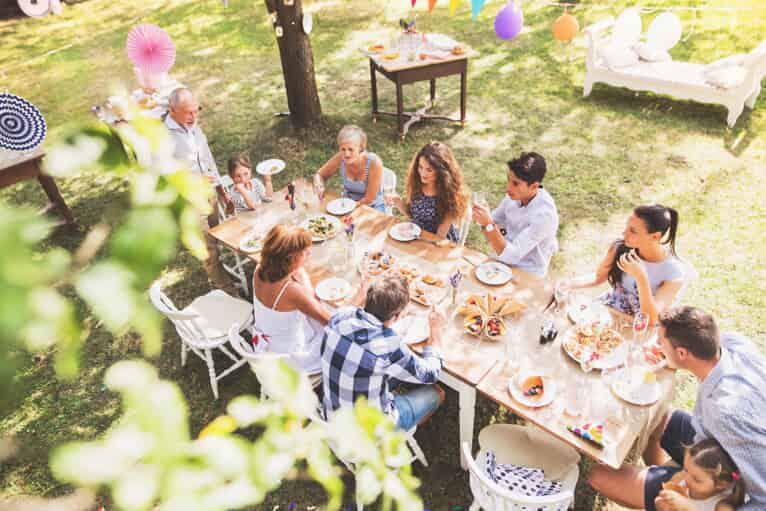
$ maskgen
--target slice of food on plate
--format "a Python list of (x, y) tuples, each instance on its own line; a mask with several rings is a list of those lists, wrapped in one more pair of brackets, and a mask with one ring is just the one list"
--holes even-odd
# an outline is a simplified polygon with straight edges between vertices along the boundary
[(428, 285), (439, 287), (443, 287), (445, 282), (441, 279), (437, 277), (428, 274), (426, 275), (425, 275), (421, 278), (422, 282)]
[(510, 299), (510, 297), (506, 295), (493, 295), (495, 296), (489, 295), (493, 297), (490, 307), (490, 312), (496, 315), (500, 312), (505, 305)]
[(477, 315), (475, 314), (481, 315), (483, 311), (479, 307), (475, 305), (470, 305), (464, 304), (456, 309), (456, 313), (462, 316)]
[(463, 323), (465, 331), (470, 334), (477, 336), (481, 335), (484, 329), (485, 323), (484, 317), (480, 314), (474, 314), (472, 315), (466, 316)]
[(532, 399), (537, 400), (541, 399), (544, 393), (544, 384), (542, 376), (535, 375), (525, 378), (521, 384), (521, 388), (523, 395)]
[(399, 52), (393, 52), (395, 53), (390, 53), (382, 56), (382, 59), (387, 61), (391, 61), (395, 60), (399, 58), (400, 54)]
[(486, 335), (491, 338), (497, 338), (502, 337), (505, 333), (506, 329), (505, 322), (500, 318), (496, 316), (492, 316), (487, 320), (486, 329)]
[(367, 51), (370, 53), (377, 53), (382, 52), (385, 48), (386, 47), (382, 44), (373, 44), (375, 45), (368, 46)]
[(432, 305), (432, 300), (429, 294), (423, 287), (418, 284), (410, 288), (411, 290), (411, 298), (421, 304), (428, 306)]
[(467, 298), (464, 305), (470, 306), (474, 306), (478, 308), (483, 311), (487, 311), (488, 307), (487, 308), (486, 296), (479, 294), (470, 294)]

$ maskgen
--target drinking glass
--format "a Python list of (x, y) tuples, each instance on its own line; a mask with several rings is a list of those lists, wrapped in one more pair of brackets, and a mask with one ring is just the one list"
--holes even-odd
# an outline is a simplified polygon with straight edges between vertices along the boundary
[(311, 193), (306, 186), (301, 186), (297, 192), (297, 199), (299, 203), (302, 207), (307, 217), (311, 207)]
[(579, 417), (583, 412), (587, 399), (585, 386), (587, 379), (582, 375), (580, 375), (576, 382), (565, 387), (565, 403), (564, 412), (571, 417)]
[(383, 190), (385, 206), (385, 210), (387, 215), (391, 215), (393, 211), (393, 199), (396, 195), (396, 191), (394, 183), (390, 182), (385, 182), (383, 186)]
[(631, 342), (629, 343), (628, 360), (627, 365), (631, 366), (640, 359), (635, 352), (642, 350), (642, 343), (649, 326), (649, 320), (648, 315), (640, 311), (634, 315), (632, 326), (632, 331)]
[(315, 174), (313, 178), (313, 190), (320, 205), (324, 198), (324, 194), (325, 190), (324, 183), (322, 178), (319, 174)]
[(589, 346), (585, 346), (582, 351), (580, 363), (580, 366), (583, 372), (587, 374), (593, 369), (594, 353), (593, 349)]
[(565, 309), (569, 299), (571, 288), (571, 284), (567, 281), (560, 281), (554, 289), (554, 298), (556, 305), (556, 311), (560, 312)]
[(489, 209), (489, 206), (487, 200), (485, 191), (475, 191), (473, 194), (473, 203), (486, 209)]

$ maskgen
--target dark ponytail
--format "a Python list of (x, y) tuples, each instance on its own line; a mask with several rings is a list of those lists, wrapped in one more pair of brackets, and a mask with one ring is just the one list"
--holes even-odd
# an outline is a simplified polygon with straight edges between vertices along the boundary
[[(658, 204), (651, 205), (642, 205), (637, 207), (633, 210), (633, 214), (643, 221), (649, 233), (660, 232), (662, 235), (659, 242), (664, 245), (669, 245), (670, 251), (672, 255), (677, 257), (675, 246), (679, 220), (678, 212), (674, 209)], [(612, 287), (616, 287), (621, 281), (623, 272), (618, 266), (619, 258), (631, 249), (625, 245), (623, 238), (615, 241), (615, 256), (608, 274), (608, 282)]]
[(729, 504), (737, 510), (744, 503), (745, 495), (744, 483), (741, 475), (733, 461), (720, 444), (714, 438), (707, 438), (685, 449), (693, 463), (710, 474), (714, 480), (732, 484), (732, 493), (721, 501)]

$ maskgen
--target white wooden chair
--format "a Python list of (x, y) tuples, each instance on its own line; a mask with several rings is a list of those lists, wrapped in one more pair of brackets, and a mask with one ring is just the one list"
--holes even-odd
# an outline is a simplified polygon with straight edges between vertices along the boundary
[[(417, 427), (417, 425), (410, 430), (406, 432), (406, 441), (408, 446), (412, 451), (414, 456), (406, 463), (409, 464), (416, 460), (420, 461), (424, 466), (429, 466), (422, 450), (414, 437)], [(346, 460), (338, 454), (337, 445), (333, 442), (328, 442), (328, 445), (335, 455), (352, 474), (356, 474), (355, 460), (346, 458)], [(310, 419), (324, 427), (329, 427), (329, 423), (322, 418), (319, 412)], [(364, 506), (357, 492), (356, 503), (357, 511), (363, 511)]]
[[(178, 310), (171, 300), (162, 292), (158, 281), (151, 286), (149, 293), (152, 304), (173, 323), (181, 340), (181, 363), (185, 366), (189, 350), (205, 362), (208, 369), (213, 396), (218, 399), (218, 381), (244, 364), (246, 360), (238, 358), (225, 347), (228, 338), (227, 334), (231, 325), (236, 324), (248, 329), (252, 324), (253, 305), (245, 301), (231, 296), (220, 290), (215, 290), (197, 298), (183, 310)], [(219, 350), (231, 360), (232, 364), (220, 373), (216, 373), (213, 357), (213, 350)]]
[[(394, 171), (388, 168), (384, 167), (382, 177), (382, 182), (381, 187), (385, 190), (389, 188), (396, 190), (397, 182), (397, 177)], [(385, 211), (388, 216), (393, 215), (392, 207), (388, 206), (385, 206)]]
[[(219, 258), (224, 269), (228, 273), (235, 279), (235, 285), (242, 288), (245, 293), (249, 295), (249, 285), (245, 270), (245, 267), (254, 262), (253, 260), (240, 254), (238, 251), (230, 248), (226, 244), (219, 243)], [(219, 220), (224, 221), (232, 217), (226, 211), (226, 205), (219, 196), (217, 203)], [(225, 190), (230, 192), (234, 184), (230, 176), (223, 174), (220, 179), (221, 185)]]
[[(245, 339), (240, 335), (241, 329), (238, 324), (233, 324), (228, 333), (228, 340), (235, 352), (249, 364), (260, 385), (259, 398), (266, 399), (270, 397), (264, 392), (257, 370), (256, 362), (266, 360), (276, 360), (288, 358), (290, 354), (264, 351), (259, 352), (255, 350), (251, 342)], [(317, 387), (321, 384), (321, 374), (308, 375), (313, 389)], [(254, 323), (253, 330), (256, 330)]]
[(651, 62), (639, 61), (637, 64), (611, 70), (600, 55), (600, 49), (610, 41), (603, 33), (612, 27), (616, 21), (611, 17), (585, 28), (589, 45), (586, 61), (586, 71), (583, 94), (586, 98), (591, 92), (593, 85), (599, 82), (638, 91), (647, 91), (705, 103), (721, 104), (728, 109), (727, 124), (732, 128), (745, 107), (753, 109), (761, 89), (761, 82), (766, 74), (766, 40), (749, 53), (744, 56), (741, 62), (741, 69), (729, 68), (740, 75), (726, 88), (711, 84), (706, 76), (707, 65), (703, 64), (677, 61)]
[[(462, 443), (463, 455), (468, 464), (470, 488), (474, 499), (469, 511), (483, 510), (490, 511), (565, 511), (573, 505), (574, 493), (579, 475), (579, 455), (573, 448), (562, 443), (549, 434), (537, 428), (506, 424), (493, 424), (483, 429), (479, 435), (480, 451), (474, 459), (468, 443)], [(529, 497), (511, 492), (490, 479), (483, 467), (476, 464), (478, 460), (484, 460), (486, 450), (494, 451), (498, 463), (503, 463), (544, 469), (546, 478), (559, 480), (562, 484), (562, 491), (553, 495), (541, 497)]]

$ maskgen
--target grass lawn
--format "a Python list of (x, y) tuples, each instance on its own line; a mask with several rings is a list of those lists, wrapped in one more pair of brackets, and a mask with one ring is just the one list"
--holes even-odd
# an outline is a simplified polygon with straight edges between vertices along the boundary
[[(766, 221), (766, 94), (761, 96), (754, 111), (745, 111), (734, 129), (726, 129), (724, 108), (597, 85), (589, 98), (582, 99), (585, 43), (581, 36), (569, 47), (552, 40), (549, 27), (561, 11), (540, 1), (524, 1), (526, 31), (514, 42), (502, 42), (493, 34), (493, 17), (502, 3), (489, 1), (476, 22), (471, 22), (467, 1), (453, 18), (442, 1), (430, 16), (421, 1), (418, 6), (420, 29), (450, 34), (481, 52), (470, 64), (468, 124), (464, 129), (444, 123), (416, 124), (402, 144), (395, 135), (395, 123), (389, 119), (371, 123), (368, 66), (358, 47), (388, 39), (410, 2), (312, 1), (304, 7), (316, 17), (311, 39), (325, 120), (318, 128), (295, 134), (285, 119), (272, 114), (287, 109), (277, 48), (262, 3), (231, 0), (227, 11), (218, 0), (191, 0), (124, 2), (93, 0), (67, 8), (62, 16), (0, 21), (0, 87), (28, 98), (42, 108), (54, 137), (68, 122), (92, 119), (88, 108), (104, 100), (113, 84), (135, 84), (123, 46), (128, 29), (140, 22), (156, 23), (168, 30), (179, 48), (173, 75), (198, 93), (204, 108), (202, 121), (221, 169), (228, 154), (247, 149), (255, 162), (270, 156), (286, 159), (289, 170), (275, 180), (280, 187), (290, 178), (309, 175), (335, 150), (335, 134), (344, 123), (358, 123), (368, 132), (371, 148), (402, 178), (411, 157), (426, 141), (441, 140), (452, 146), (470, 185), (487, 190), (495, 204), (503, 194), (506, 160), (524, 150), (538, 150), (549, 162), (545, 185), (556, 199), (561, 215), (561, 252), (554, 258), (552, 277), (592, 271), (610, 241), (619, 235), (632, 206), (657, 201), (680, 211), (679, 253), (696, 267), (700, 276), (683, 300), (713, 312), (724, 330), (738, 329), (763, 344), (766, 331), (766, 252), (761, 248)], [(113, 338), (83, 310), (90, 332), (83, 354), (83, 371), (75, 382), (60, 382), (54, 376), (47, 356), (28, 361), (20, 375), (16, 408), (0, 419), (0, 436), (15, 435), (23, 445), (18, 457), (0, 467), (0, 495), (60, 495), (69, 489), (53, 480), (46, 464), (50, 448), (68, 439), (91, 439), (105, 430), (119, 413), (119, 402), (101, 384), (105, 369), (115, 361), (139, 355), (139, 340), (132, 336)], [(415, 467), (423, 483), (421, 494), (429, 510), (455, 509), (471, 502), (466, 475), (459, 468), (457, 395), (449, 392), (447, 404), (417, 435), (432, 467)], [(748, 11), (679, 12), (685, 27), (684, 39), (673, 51), (674, 59), (706, 62), (754, 48), (766, 34), (766, 7)], [(205, 368), (195, 358), (182, 371), (176, 334), (168, 326), (163, 355), (155, 361), (163, 376), (179, 383), (190, 405), (193, 431), (222, 412), (229, 398), (254, 390), (254, 377), (245, 369), (221, 382), (221, 399), (213, 403)], [(125, 182), (94, 171), (58, 183), (81, 227), (77, 233), (57, 232), (48, 243), (74, 249), (89, 227), (103, 218), (109, 218), (127, 202)], [(170, 295), (179, 305), (208, 290), (201, 264), (184, 252), (164, 276)], [(262, 510), (297, 502), (300, 509), (323, 502), (320, 488), (302, 481), (289, 481), (268, 499)], [(0, 199), (11, 204), (43, 205), (45, 198), (35, 182), (0, 190)], [(455, 116), (460, 84), (455, 77), (438, 81), (439, 109)], [(586, 5), (573, 11), (583, 26), (620, 11), (628, 2), (618, 0), (607, 9)], [(477, 404), (477, 432), (489, 422), (509, 420), (507, 412), (480, 398)], [(696, 387), (687, 375), (680, 378), (676, 404), (689, 408), (693, 403)], [(575, 504), (577, 510), (605, 509), (583, 482)], [(405, 87), (408, 109), (421, 106), (428, 89), (424, 84)], [(382, 109), (394, 109), (394, 88), (388, 81), (378, 81)], [(710, 1), (704, 5), (755, 6), (760, 0)], [(475, 226), (468, 243), (485, 247)], [(703, 4), (694, 0), (682, 0), (684, 5)], [(662, 0), (651, 5), (679, 4)]]

